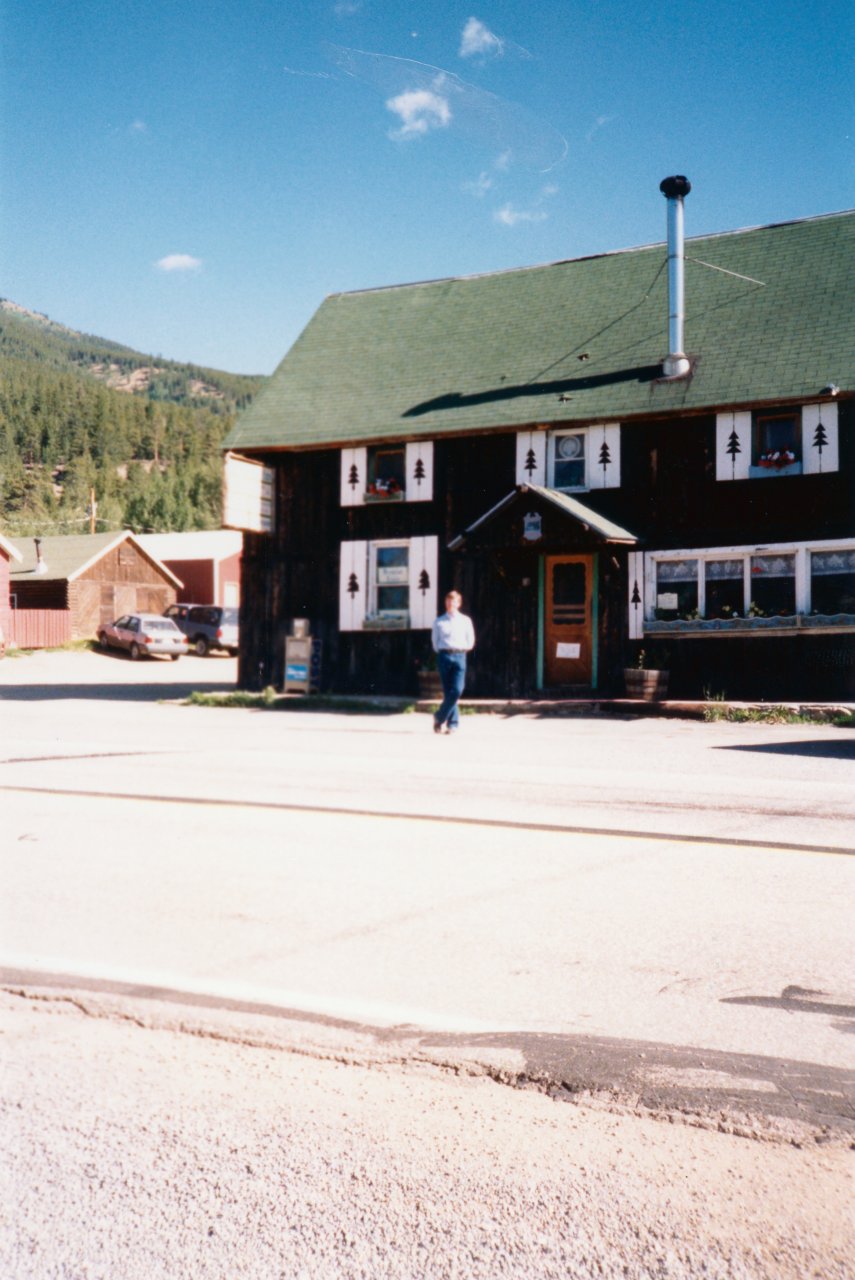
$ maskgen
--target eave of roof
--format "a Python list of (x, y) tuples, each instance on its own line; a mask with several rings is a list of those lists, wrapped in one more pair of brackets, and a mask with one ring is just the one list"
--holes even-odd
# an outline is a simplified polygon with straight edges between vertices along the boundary
[(22, 556), (13, 543), (0, 534), (0, 549), (2, 549), (10, 560), (21, 561)]
[(331, 296), (323, 304), (249, 408), (239, 418), (225, 445), (243, 452), (339, 446), (385, 439), (421, 438), (554, 423), (589, 422), (817, 398), (827, 382), (838, 384), (842, 397), (855, 391), (855, 212), (691, 239), (686, 242), (686, 349), (693, 362), (692, 376), (671, 381), (661, 378), (661, 361), (667, 353), (667, 280), (665, 244), (511, 271)]

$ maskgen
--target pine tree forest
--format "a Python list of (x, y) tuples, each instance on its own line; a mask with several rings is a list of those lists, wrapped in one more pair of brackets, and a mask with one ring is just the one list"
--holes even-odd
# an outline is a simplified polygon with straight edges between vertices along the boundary
[(223, 373), (145, 356), (104, 340), (88, 337), (29, 314), (10, 314), (0, 302), (0, 529), (6, 536), (73, 533), (129, 528), (136, 533), (218, 528), (222, 520), (222, 442), (240, 408), (248, 404), (262, 379)]

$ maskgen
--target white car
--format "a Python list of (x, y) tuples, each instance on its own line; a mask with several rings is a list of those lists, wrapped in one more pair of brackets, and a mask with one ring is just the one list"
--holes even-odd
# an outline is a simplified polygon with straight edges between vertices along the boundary
[(112, 623), (100, 626), (97, 637), (99, 646), (104, 650), (111, 647), (127, 650), (132, 660), (144, 655), (168, 655), (173, 661), (189, 651), (187, 639), (171, 619), (155, 614), (141, 613), (125, 615)]

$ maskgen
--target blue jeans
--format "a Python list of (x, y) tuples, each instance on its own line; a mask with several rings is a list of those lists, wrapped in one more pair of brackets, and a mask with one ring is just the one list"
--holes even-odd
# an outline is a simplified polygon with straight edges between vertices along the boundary
[(437, 665), (443, 688), (444, 697), (435, 718), (435, 723), (440, 726), (446, 723), (449, 730), (456, 729), (459, 723), (458, 701), (464, 689), (466, 672), (466, 654), (441, 651), (437, 655)]

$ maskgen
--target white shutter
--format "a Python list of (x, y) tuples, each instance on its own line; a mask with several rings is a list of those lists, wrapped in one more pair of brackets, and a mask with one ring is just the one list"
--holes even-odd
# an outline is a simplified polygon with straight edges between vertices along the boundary
[(836, 403), (827, 403), (820, 405), (805, 405), (802, 410), (802, 469), (804, 474), (813, 474), (838, 471), (839, 467), (838, 432), (838, 407)]
[(367, 485), (367, 450), (364, 446), (357, 448), (345, 448), (341, 450), (341, 506), (361, 505), (364, 501), (364, 497)]
[(516, 484), (536, 484), (542, 486), (546, 484), (546, 445), (547, 437), (545, 431), (525, 431), (517, 433), (516, 444)]
[(719, 413), (716, 419), (716, 477), (717, 481), (748, 479), (751, 462), (752, 441), (751, 434), (752, 416), (750, 411)]
[(630, 640), (639, 640), (643, 638), (644, 610), (644, 556), (642, 552), (630, 552), (628, 556), (628, 635)]
[(438, 536), (433, 536), (411, 538), (409, 549), (410, 597), (410, 629), (423, 629), (432, 627), (437, 611)]
[(362, 630), (367, 609), (366, 602), (367, 580), (367, 542), (363, 540), (340, 543), (340, 598), (339, 627), (340, 631)]
[(430, 501), (433, 497), (433, 442), (406, 443), (405, 466), (405, 497), (408, 502), (419, 501)]
[(620, 454), (620, 423), (610, 423), (593, 426), (588, 429), (586, 443), (586, 482), (589, 489), (593, 490), (620, 486), (621, 463)]

